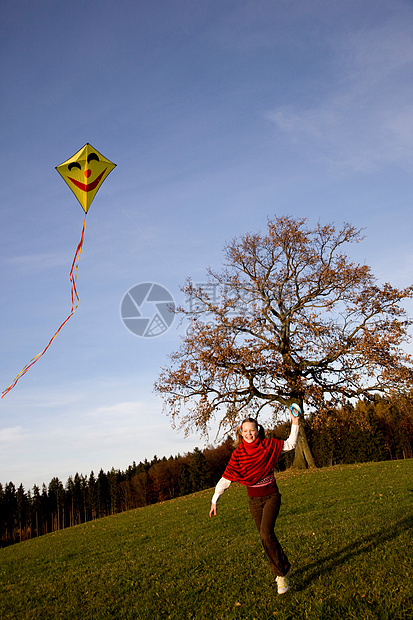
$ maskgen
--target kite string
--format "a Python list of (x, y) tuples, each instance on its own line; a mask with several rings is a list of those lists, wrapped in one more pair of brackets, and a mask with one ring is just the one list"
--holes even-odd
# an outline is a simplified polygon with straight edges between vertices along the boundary
[[(81, 236), (80, 240), (77, 247), (72, 264), (69, 276), (71, 284), (71, 312), (64, 322), (59, 327), (42, 352), (30, 360), (15, 378), (13, 382), (2, 392), (1, 399), (16, 385), (18, 381), (38, 360), (47, 350), (57, 335), (63, 327), (69, 320), (76, 310), (79, 304), (79, 298), (76, 287), (78, 264), (83, 245), (87, 213), (85, 211), (85, 214)], [(75, 299), (77, 300), (75, 307)]]

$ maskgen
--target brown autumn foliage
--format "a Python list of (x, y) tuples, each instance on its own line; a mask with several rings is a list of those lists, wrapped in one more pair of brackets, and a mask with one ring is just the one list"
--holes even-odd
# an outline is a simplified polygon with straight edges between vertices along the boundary
[[(247, 234), (235, 239), (225, 247), (225, 266), (221, 273), (208, 269), (208, 286), (198, 286), (189, 279), (184, 290), (193, 307), (178, 309), (191, 323), (179, 350), (171, 354), (171, 365), (163, 370), (154, 388), (163, 395), (165, 408), (179, 427), (206, 435), (212, 422), (218, 419), (220, 431), (230, 431), (245, 415), (260, 416), (264, 408), (274, 418), (280, 408), (295, 402), (317, 411), (329, 409), (355, 398), (408, 393), (413, 383), (412, 359), (403, 349), (411, 322), (401, 304), (413, 295), (413, 286), (400, 290), (387, 283), (379, 284), (368, 265), (353, 263), (345, 252), (347, 245), (361, 241), (361, 232), (348, 223), (338, 232), (334, 225), (320, 225), (309, 229), (306, 218), (276, 217), (268, 222), (266, 233)], [(296, 452), (296, 465), (313, 464), (304, 434), (300, 435), (299, 448)]]
[(168, 460), (162, 460), (153, 465), (149, 470), (148, 474), (153, 482), (154, 490), (159, 501), (164, 501), (173, 498), (179, 494), (180, 462), (176, 459), (170, 459)]

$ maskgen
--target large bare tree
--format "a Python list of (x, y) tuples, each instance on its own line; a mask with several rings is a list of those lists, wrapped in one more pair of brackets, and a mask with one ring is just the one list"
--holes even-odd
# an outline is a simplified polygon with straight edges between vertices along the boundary
[[(347, 223), (338, 232), (333, 225), (320, 225), (310, 229), (305, 218), (278, 217), (268, 221), (266, 234), (246, 234), (225, 246), (225, 266), (219, 274), (208, 268), (207, 283), (198, 285), (189, 280), (184, 289), (191, 306), (179, 309), (191, 322), (179, 350), (171, 355), (171, 365), (162, 371), (154, 388), (164, 396), (165, 406), (173, 421), (188, 432), (194, 430), (206, 435), (213, 421), (218, 422), (221, 431), (230, 430), (247, 414), (257, 417), (269, 411), (274, 418), (280, 408), (294, 403), (320, 411), (353, 398), (372, 397), (376, 393), (387, 394), (408, 392), (413, 386), (412, 358), (401, 348), (408, 341), (411, 322), (401, 304), (405, 299), (413, 297), (413, 285), (399, 291), (387, 283), (379, 285), (368, 266), (353, 263), (345, 252), (347, 244), (361, 240), (361, 232)], [(313, 461), (303, 432), (296, 450), (295, 466), (313, 466)]]

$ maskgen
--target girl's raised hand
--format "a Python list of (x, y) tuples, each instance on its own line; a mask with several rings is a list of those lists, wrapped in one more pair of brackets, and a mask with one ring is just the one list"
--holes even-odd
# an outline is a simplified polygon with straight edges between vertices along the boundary
[(297, 404), (293, 404), (289, 406), (290, 414), (291, 419), (292, 423), (298, 425), (299, 423), (299, 416), (301, 413), (301, 409)]

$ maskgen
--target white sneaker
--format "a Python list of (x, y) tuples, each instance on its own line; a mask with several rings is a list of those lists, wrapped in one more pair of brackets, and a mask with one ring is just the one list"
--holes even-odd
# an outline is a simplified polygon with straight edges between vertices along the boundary
[(287, 575), (283, 576), (277, 576), (276, 579), (278, 590), (278, 594), (282, 594), (286, 593), (289, 589), (289, 580), (288, 578), (290, 574), (290, 570)]

